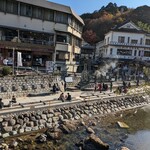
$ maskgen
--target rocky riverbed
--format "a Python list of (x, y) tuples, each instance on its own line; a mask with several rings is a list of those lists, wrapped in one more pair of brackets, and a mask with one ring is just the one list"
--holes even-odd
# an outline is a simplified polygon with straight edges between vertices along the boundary
[[(127, 117), (134, 113), (136, 110), (122, 112), (122, 110), (129, 109), (134, 107), (141, 106), (148, 104), (148, 101), (142, 96), (136, 96), (132, 97), (128, 96), (130, 97), (108, 99), (104, 101), (86, 102), (83, 104), (64, 107), (51, 109), (42, 110), (17, 114), (13, 114), (8, 116), (4, 116), (0, 118), (2, 132), (2, 136), (5, 141), (1, 141), (7, 144), (14, 149), (44, 149), (42, 150), (51, 149), (69, 149), (67, 150), (76, 149), (89, 149), (93, 143), (93, 147), (96, 145), (95, 149), (102, 145), (107, 149), (114, 150), (114, 148), (122, 149), (120, 148), (125, 145), (123, 140), (127, 138), (126, 134), (129, 133), (117, 127), (116, 122), (118, 120), (122, 120), (123, 116)], [(5, 138), (11, 135), (14, 138)], [(90, 147), (84, 147), (88, 145)]]

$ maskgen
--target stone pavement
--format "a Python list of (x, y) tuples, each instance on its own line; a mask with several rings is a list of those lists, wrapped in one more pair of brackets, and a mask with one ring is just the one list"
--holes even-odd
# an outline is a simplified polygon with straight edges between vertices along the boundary
[[(100, 93), (99, 91), (93, 92), (95, 91), (74, 91), (74, 92), (67, 91), (63, 94), (67, 95), (68, 92), (70, 93), (72, 97), (72, 101), (71, 102), (69, 101), (61, 102), (63, 101), (58, 100), (58, 98), (61, 93), (60, 91), (59, 93), (46, 96), (27, 97), (23, 97), (17, 98), (17, 103), (14, 104), (10, 107), (5, 107), (2, 109), (0, 109), (0, 115), (2, 114), (6, 114), (14, 112), (29, 110), (31, 110), (35, 108), (38, 108), (51, 107), (63, 105), (68, 105), (85, 101), (93, 99), (100, 99), (105, 98), (111, 96), (113, 97), (116, 96), (112, 91), (111, 93), (108, 89), (108, 91)], [(5, 99), (4, 101), (3, 99), (4, 105), (8, 106), (10, 99)]]
[[(93, 90), (89, 91), (83, 91), (78, 90), (74, 91), (67, 91), (63, 93), (65, 94), (66, 96), (68, 92), (70, 93), (72, 97), (72, 101), (67, 101), (63, 102), (59, 100), (58, 99), (61, 93), (61, 92), (58, 93), (45, 96), (26, 97), (18, 97), (17, 99), (17, 103), (13, 104), (12, 107), (5, 107), (2, 109), (0, 109), (0, 115), (5, 114), (6, 114), (23, 111), (31, 110), (50, 107), (60, 106), (74, 104), (80, 103), (85, 101), (96, 100), (107, 98), (116, 97), (116, 93), (115, 95), (114, 93), (109, 91), (105, 91), (101, 93), (98, 91), (94, 92)], [(10, 99), (3, 99), (4, 105), (8, 106)], [(118, 86), (120, 86), (121, 82), (120, 84), (119, 83)], [(115, 82), (115, 85), (117, 85), (117, 84)]]

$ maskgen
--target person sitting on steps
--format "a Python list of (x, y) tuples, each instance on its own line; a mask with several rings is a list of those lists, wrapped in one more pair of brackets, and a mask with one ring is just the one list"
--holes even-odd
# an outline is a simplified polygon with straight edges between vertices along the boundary
[(58, 99), (59, 101), (60, 99), (63, 103), (65, 100), (65, 98), (64, 93), (61, 93)]
[(72, 99), (70, 93), (66, 93), (68, 94), (66, 100), (71, 101)]

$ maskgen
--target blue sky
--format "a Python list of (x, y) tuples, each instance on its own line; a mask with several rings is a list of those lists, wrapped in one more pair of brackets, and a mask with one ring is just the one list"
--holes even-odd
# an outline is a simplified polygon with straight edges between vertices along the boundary
[[(83, 14), (84, 13), (91, 13), (96, 10), (98, 10), (103, 6), (105, 6), (111, 1), (107, 0), (49, 0), (49, 1), (65, 5), (69, 6), (79, 15)], [(124, 5), (129, 7), (130, 8), (135, 8), (139, 6), (147, 5), (150, 6), (150, 0), (114, 0), (110, 2), (115, 3), (119, 6)]]

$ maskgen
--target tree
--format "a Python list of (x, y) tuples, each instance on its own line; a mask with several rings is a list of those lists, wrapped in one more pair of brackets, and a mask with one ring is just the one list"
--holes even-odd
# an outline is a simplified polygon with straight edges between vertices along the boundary
[(98, 40), (98, 38), (96, 34), (93, 30), (87, 30), (83, 33), (82, 37), (83, 35), (83, 39), (85, 39), (85, 41), (92, 45), (96, 44)]

